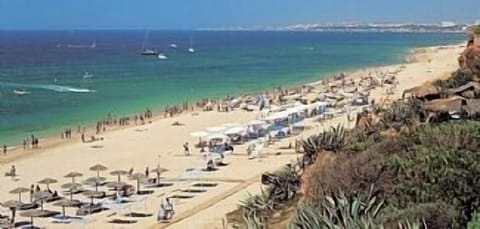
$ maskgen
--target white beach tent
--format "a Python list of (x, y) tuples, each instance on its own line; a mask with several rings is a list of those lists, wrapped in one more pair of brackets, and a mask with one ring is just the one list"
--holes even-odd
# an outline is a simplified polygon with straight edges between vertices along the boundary
[(271, 115), (264, 119), (268, 121), (273, 121), (281, 119), (287, 119), (289, 115), (290, 114), (284, 111), (282, 112), (275, 113)]
[(207, 137), (208, 141), (216, 140), (223, 141), (229, 140), (229, 137), (227, 135), (216, 133), (217, 134), (212, 134), (208, 136)]
[(245, 133), (247, 130), (247, 128), (240, 126), (236, 126), (238, 127), (233, 127), (229, 129), (227, 129), (224, 133), (227, 135), (232, 135)]
[(196, 132), (192, 132), (189, 134), (193, 137), (203, 138), (211, 134), (205, 131), (194, 131)]
[(217, 126), (215, 127), (210, 127), (206, 129), (207, 131), (215, 133), (221, 132), (227, 129), (227, 127), (223, 126)]

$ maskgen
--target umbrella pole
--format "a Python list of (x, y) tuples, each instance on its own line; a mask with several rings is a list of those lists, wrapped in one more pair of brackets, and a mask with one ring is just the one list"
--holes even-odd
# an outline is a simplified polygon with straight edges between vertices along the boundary
[(158, 170), (157, 172), (157, 182), (159, 186), (160, 184), (160, 174)]
[(73, 200), (73, 189), (70, 189), (70, 198), (72, 202)]
[(65, 212), (65, 206), (62, 207), (63, 218), (64, 220), (66, 215)]
[(43, 201), (43, 197), (41, 200), (41, 210), (43, 211), (44, 210), (43, 207), (44, 202)]
[(31, 225), (33, 229), (34, 227), (34, 222), (33, 218), (35, 217), (31, 217)]
[(97, 177), (99, 177), (99, 170), (97, 170)]
[(19, 202), (21, 202), (21, 193), (19, 193)]
[(137, 194), (141, 193), (140, 192), (140, 181), (141, 180), (137, 179)]
[(117, 176), (118, 182), (120, 182), (120, 175)]
[(98, 192), (98, 184), (99, 183), (95, 182), (95, 191)]

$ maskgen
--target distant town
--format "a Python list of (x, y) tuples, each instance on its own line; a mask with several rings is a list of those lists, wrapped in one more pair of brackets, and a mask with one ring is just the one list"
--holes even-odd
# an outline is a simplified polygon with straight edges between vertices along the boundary
[[(261, 26), (241, 27), (243, 26), (235, 27), (209, 28), (203, 28), (199, 30), (233, 31), (341, 31), (364, 32), (407, 32), (430, 33), (434, 32), (453, 33), (460, 33), (465, 32), (466, 28), (471, 24), (460, 24), (448, 21), (445, 21), (438, 24), (414, 24), (410, 23), (406, 24), (380, 23), (352, 24), (299, 24), (283, 26)], [(472, 24), (480, 24), (480, 21), (478, 21)]]

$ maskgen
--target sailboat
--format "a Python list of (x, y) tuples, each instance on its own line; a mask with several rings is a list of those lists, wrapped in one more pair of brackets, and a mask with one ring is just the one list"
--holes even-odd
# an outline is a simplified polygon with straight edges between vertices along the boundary
[(166, 54), (160, 53), (157, 55), (157, 58), (161, 60), (165, 60), (169, 58), (165, 55)]
[(155, 50), (149, 49), (148, 46), (148, 34), (149, 36), (148, 32), (146, 32), (144, 40), (142, 46), (141, 55), (158, 55), (158, 52)]
[(190, 48), (189, 46), (188, 52), (193, 53), (195, 52), (195, 48), (194, 50), (193, 45), (192, 36), (190, 36)]

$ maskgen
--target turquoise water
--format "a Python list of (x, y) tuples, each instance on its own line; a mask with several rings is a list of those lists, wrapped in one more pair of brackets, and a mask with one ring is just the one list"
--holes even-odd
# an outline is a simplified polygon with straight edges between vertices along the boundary
[[(149, 47), (157, 49), (169, 56), (168, 60), (160, 60), (152, 56), (139, 56), (144, 36), (144, 31), (0, 31), (0, 144), (18, 144), (20, 140), (31, 134), (43, 137), (53, 133), (57, 134), (61, 128), (93, 123), (109, 114), (121, 115), (142, 111), (147, 107), (158, 111), (166, 105), (208, 97), (219, 97), (263, 90), (279, 86), (305, 83), (318, 80), (337, 72), (365, 67), (399, 63), (411, 48), (424, 46), (454, 43), (464, 40), (464, 34), (432, 34), (317, 32), (222, 32), (150, 31)], [(11, 92), (16, 88), (26, 88), (32, 93), (26, 96), (16, 96)], [(191, 36), (196, 53), (187, 53)], [(84, 72), (91, 72), (95, 77), (88, 80), (82, 79)], [(96, 44), (95, 48), (88, 47), (94, 40)], [(177, 44), (177, 49), (168, 46), (172, 43)], [(75, 48), (67, 45), (81, 45)]]

